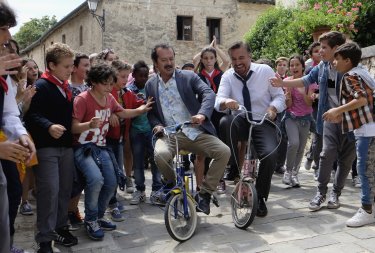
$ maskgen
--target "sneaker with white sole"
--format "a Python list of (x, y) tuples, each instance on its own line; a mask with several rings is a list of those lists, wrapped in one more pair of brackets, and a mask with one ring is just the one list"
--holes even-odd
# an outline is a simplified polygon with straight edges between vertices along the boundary
[(282, 179), (282, 183), (286, 184), (287, 185), (291, 185), (291, 174), (289, 172), (285, 171)]
[(326, 198), (326, 196), (321, 194), (321, 193), (318, 192), (314, 198), (310, 201), (309, 205), (309, 209), (312, 211), (316, 211), (320, 209), (321, 209), (321, 204), (325, 202)]
[(359, 176), (355, 176), (352, 180), (352, 182), (353, 186), (357, 188), (361, 188), (361, 180)]
[(23, 202), (20, 206), (20, 211), (19, 209), (20, 214), (25, 215), (33, 215), (33, 211), (31, 205), (27, 202), (29, 201), (27, 201)]
[(116, 207), (114, 208), (110, 211), (111, 219), (116, 222), (120, 222), (125, 220), (125, 219), (122, 215), (119, 209), (117, 208), (119, 207)]
[(132, 180), (131, 177), (127, 177), (126, 184), (126, 192), (129, 193), (134, 193), (135, 191), (134, 185)]
[(226, 185), (224, 180), (222, 178), (219, 182), (219, 183), (216, 190), (217, 194), (225, 194), (226, 190)]
[(146, 200), (146, 196), (144, 191), (135, 191), (132, 195), (132, 199), (130, 200), (130, 204), (133, 205), (137, 205)]
[(329, 200), (327, 204), (327, 208), (330, 209), (338, 209), (340, 206), (339, 198), (340, 194), (335, 193), (337, 192), (332, 191), (330, 194)]
[(346, 225), (349, 227), (359, 227), (370, 224), (375, 223), (375, 219), (373, 213), (367, 213), (363, 208), (359, 208), (359, 209), (355, 215), (346, 222)]
[(300, 187), (300, 183), (297, 175), (292, 175), (291, 178), (291, 185), (292, 187), (296, 187), (296, 188)]
[(89, 237), (94, 240), (102, 240), (104, 236), (104, 233), (99, 224), (97, 220), (93, 220), (95, 221), (86, 221), (84, 222), (85, 228)]
[(101, 229), (107, 231), (111, 231), (116, 229), (117, 227), (116, 225), (109, 221), (109, 220), (104, 218), (100, 218), (99, 220), (98, 218), (98, 223)]
[(150, 195), (150, 202), (155, 205), (164, 206), (166, 205), (165, 195), (164, 195), (163, 191), (159, 190), (161, 191), (152, 191)]

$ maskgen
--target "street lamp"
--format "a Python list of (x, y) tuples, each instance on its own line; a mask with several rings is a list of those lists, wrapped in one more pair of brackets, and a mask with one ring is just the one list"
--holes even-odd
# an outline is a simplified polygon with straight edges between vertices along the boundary
[(105, 31), (105, 11), (103, 7), (103, 12), (102, 16), (95, 14), (95, 12), (96, 12), (99, 0), (87, 0), (88, 6), (91, 13), (94, 16), (98, 22), (103, 32)]

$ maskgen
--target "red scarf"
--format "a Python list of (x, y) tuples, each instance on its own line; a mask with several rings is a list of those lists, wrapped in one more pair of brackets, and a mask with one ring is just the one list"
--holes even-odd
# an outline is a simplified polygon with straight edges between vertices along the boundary
[(1, 76), (0, 77), (0, 85), (3, 89), (6, 94), (8, 90), (8, 86), (5, 79)]
[(209, 80), (210, 84), (211, 87), (215, 94), (216, 92), (217, 94), (217, 88), (216, 84), (215, 84), (213, 79), (221, 73), (222, 72), (216, 69), (215, 68), (211, 76), (204, 70), (201, 71), (201, 74), (206, 78)]
[(69, 87), (68, 81), (66, 80), (62, 83), (57, 79), (47, 70), (42, 74), (41, 78), (45, 79), (59, 87), (65, 92), (67, 100), (70, 102), (72, 99), (72, 92)]

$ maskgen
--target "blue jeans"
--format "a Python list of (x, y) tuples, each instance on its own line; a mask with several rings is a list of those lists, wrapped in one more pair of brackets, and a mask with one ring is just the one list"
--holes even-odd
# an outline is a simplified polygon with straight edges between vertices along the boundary
[(374, 189), (375, 183), (374, 184), (375, 179), (374, 177), (375, 169), (374, 165), (375, 159), (375, 137), (356, 137), (357, 164), (357, 171), (359, 176), (361, 180), (361, 200), (362, 204), (368, 205), (372, 205), (374, 198), (374, 192), (371, 190)]
[(133, 154), (134, 173), (136, 188), (139, 191), (145, 191), (145, 186), (144, 163), (145, 151), (148, 158), (150, 158), (152, 177), (152, 191), (158, 191), (162, 186), (161, 179), (161, 175), (154, 161), (154, 149), (152, 145), (152, 132), (144, 133), (138, 133), (131, 131), (130, 134), (131, 142), (131, 146)]
[(86, 181), (85, 190), (85, 221), (92, 221), (103, 217), (110, 200), (117, 186), (117, 180), (113, 163), (107, 150), (98, 147), (98, 161), (101, 165), (99, 167), (96, 161), (94, 161), (92, 154), (87, 154), (82, 147), (76, 149), (74, 155), (77, 168), (81, 171)]
[[(119, 169), (123, 171), (124, 158), (123, 149), (124, 145), (123, 142), (118, 143), (112, 142), (107, 140), (107, 147), (111, 148), (115, 156)], [(117, 192), (117, 186), (111, 199), (109, 203), (110, 206), (116, 204), (117, 204), (118, 201), (116, 196)]]

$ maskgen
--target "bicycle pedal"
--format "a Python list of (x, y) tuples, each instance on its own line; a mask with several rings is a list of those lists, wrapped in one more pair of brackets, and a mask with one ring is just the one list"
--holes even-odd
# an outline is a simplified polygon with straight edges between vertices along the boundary
[(213, 204), (217, 207), (219, 207), (220, 206), (218, 201), (216, 197), (213, 195), (212, 194), (212, 199), (211, 197)]

